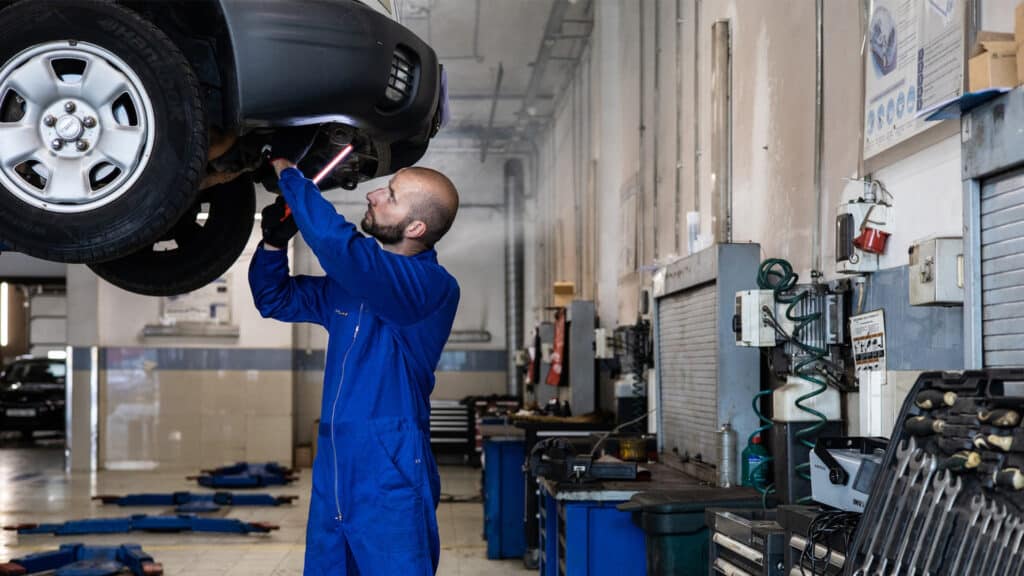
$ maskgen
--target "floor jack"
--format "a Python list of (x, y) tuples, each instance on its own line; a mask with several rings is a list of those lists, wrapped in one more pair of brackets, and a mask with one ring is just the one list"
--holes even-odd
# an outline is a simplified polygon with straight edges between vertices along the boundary
[(159, 576), (163, 574), (163, 567), (157, 563), (136, 544), (125, 544), (118, 546), (94, 547), (81, 544), (65, 544), (56, 550), (32, 554), (0, 565), (0, 576), (26, 576), (45, 573), (60, 576), (110, 576), (121, 574), (126, 570), (135, 576)]
[(190, 515), (164, 516), (133, 515), (129, 517), (115, 518), (97, 518), (76, 520), (63, 523), (37, 524), (23, 524), (12, 526), (4, 526), (5, 530), (17, 531), (18, 534), (52, 534), (58, 536), (93, 534), (125, 533), (134, 531), (164, 533), (195, 532), (215, 532), (240, 534), (259, 533), (266, 533), (279, 528), (275, 525), (259, 522), (244, 522), (236, 519), (224, 518), (207, 518)]
[(201, 494), (186, 492), (176, 492), (160, 494), (132, 494), (124, 496), (98, 495), (93, 497), (93, 500), (101, 501), (105, 504), (113, 504), (123, 507), (146, 506), (174, 506), (177, 513), (205, 513), (218, 511), (221, 506), (261, 506), (274, 507), (284, 504), (289, 504), (298, 499), (298, 496), (276, 496), (268, 494), (236, 494), (228, 492), (218, 492), (210, 494)]
[(229, 489), (250, 488), (255, 488), (276, 485), (285, 485), (295, 481), (298, 477), (293, 469), (285, 467), (273, 462), (253, 464), (240, 462), (234, 465), (208, 470), (203, 470), (201, 475), (188, 477), (189, 480), (195, 480), (202, 486), (212, 488), (225, 488)]

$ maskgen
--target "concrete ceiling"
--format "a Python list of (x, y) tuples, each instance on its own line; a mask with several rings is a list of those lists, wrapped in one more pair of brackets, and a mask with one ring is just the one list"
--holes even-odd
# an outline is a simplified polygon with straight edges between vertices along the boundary
[[(434, 48), (447, 71), (452, 119), (440, 136), (447, 134), (485, 138), (489, 132), (496, 140), (507, 140), (514, 134), (521, 134), (542, 123), (553, 113), (554, 95), (574, 65), (591, 27), (592, 0), (403, 0), (401, 21)], [(536, 59), (545, 39), (545, 28), (554, 11), (565, 16), (556, 38), (550, 38), (547, 47), (551, 56), (542, 77), (538, 79), (537, 99), (529, 114), (521, 114)], [(502, 79), (498, 95), (492, 132), (488, 130), (499, 66), (502, 70)]]

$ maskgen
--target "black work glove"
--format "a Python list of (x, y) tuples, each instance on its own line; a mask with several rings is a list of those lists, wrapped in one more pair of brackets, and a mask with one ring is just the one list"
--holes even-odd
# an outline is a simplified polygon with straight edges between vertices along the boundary
[(264, 244), (280, 249), (286, 248), (288, 243), (298, 231), (297, 225), (283, 197), (278, 195), (274, 203), (267, 205), (261, 212), (262, 216), (261, 225)]
[(279, 128), (274, 132), (270, 143), (269, 160), (283, 159), (297, 165), (306, 155), (312, 146), (319, 129), (318, 125)]

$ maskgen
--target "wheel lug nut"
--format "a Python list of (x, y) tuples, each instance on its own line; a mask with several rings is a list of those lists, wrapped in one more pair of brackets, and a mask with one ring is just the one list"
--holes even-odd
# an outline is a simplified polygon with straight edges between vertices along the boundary
[(96, 126), (96, 119), (90, 116), (86, 117), (83, 121), (83, 125), (87, 128), (92, 128)]
[(54, 139), (51, 143), (51, 145), (52, 149), (57, 150), (61, 150), (63, 147), (63, 141), (59, 139)]
[(51, 115), (47, 115), (43, 120), (44, 124), (48, 127), (50, 127), (54, 126), (56, 122), (56, 118), (55, 117)]
[(76, 109), (76, 106), (74, 102), (69, 101), (65, 103), (64, 107), (65, 111), (69, 113), (73, 113)]
[(89, 146), (88, 142), (85, 140), (78, 140), (76, 143), (76, 149), (83, 152), (87, 150)]

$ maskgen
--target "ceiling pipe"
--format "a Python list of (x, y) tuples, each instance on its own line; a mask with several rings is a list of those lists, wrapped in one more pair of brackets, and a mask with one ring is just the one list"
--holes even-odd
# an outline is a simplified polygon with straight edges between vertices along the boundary
[(568, 0), (554, 0), (545, 28), (544, 34), (534, 62), (526, 93), (520, 112), (520, 118), (531, 116), (530, 111), (536, 103), (537, 96), (548, 65), (552, 56), (552, 50), (557, 41), (566, 14), (570, 5)]
[(491, 106), (490, 111), (488, 124), (481, 143), (480, 159), (481, 163), (485, 163), (489, 146), (493, 137), (494, 124), (499, 95), (503, 79), (503, 64), (499, 62)]

